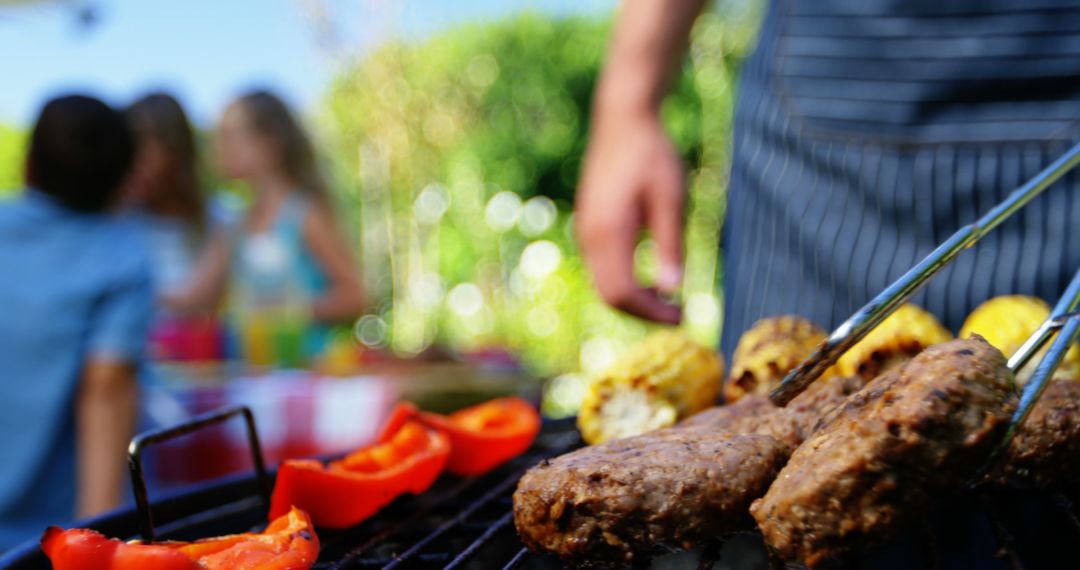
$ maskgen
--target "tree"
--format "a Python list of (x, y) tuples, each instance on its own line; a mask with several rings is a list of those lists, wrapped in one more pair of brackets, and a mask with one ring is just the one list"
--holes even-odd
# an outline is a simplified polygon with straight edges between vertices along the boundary
[(0, 124), (0, 198), (7, 197), (14, 194), (23, 184), (23, 172), (27, 140), (26, 132)]
[[(644, 324), (606, 308), (594, 294), (575, 247), (571, 229), (571, 208), (588, 122), (589, 105), (609, 33), (608, 21), (580, 18), (555, 19), (526, 15), (491, 24), (461, 26), (417, 44), (394, 41), (347, 68), (337, 79), (320, 112), (344, 202), (361, 222), (359, 245), (372, 291), (383, 301), (377, 312), (388, 332), (385, 341), (398, 350), (415, 353), (437, 339), (459, 347), (502, 345), (519, 351), (543, 374), (602, 365), (607, 355), (647, 332)], [(716, 292), (719, 231), (728, 166), (734, 70), (752, 39), (754, 27), (709, 13), (698, 22), (686, 68), (664, 108), (665, 121), (686, 158), (691, 174), (685, 301), (693, 305), (687, 328), (704, 342), (716, 342), (720, 312)], [(647, 277), (653, 271), (647, 255), (641, 255), (640, 271)]]

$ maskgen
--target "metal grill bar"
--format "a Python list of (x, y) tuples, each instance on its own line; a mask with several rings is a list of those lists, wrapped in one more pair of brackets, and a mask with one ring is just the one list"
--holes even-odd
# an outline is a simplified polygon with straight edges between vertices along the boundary
[(1080, 537), (1080, 518), (1077, 517), (1074, 501), (1070, 497), (1059, 493), (1054, 496), (1055, 502), (1062, 510), (1077, 536)]
[(427, 545), (445, 534), (455, 527), (460, 526), (471, 515), (492, 501), (506, 494), (508, 490), (515, 486), (521, 473), (520, 471), (505, 479), (479, 499), (466, 507), (456, 516), (441, 525), (429, 534), (418, 541), (411, 547), (384, 567), (384, 570), (391, 570), (400, 566), (405, 562), (418, 555)]
[[(368, 552), (373, 547), (385, 541), (413, 524), (418, 524), (431, 515), (435, 509), (459, 495), (471, 486), (475, 482), (471, 480), (462, 480), (444, 492), (437, 498), (423, 506), (417, 505), (412, 514), (393, 524), (371, 536), (359, 545), (350, 549), (338, 560), (337, 567), (345, 568)], [(325, 547), (334, 543), (348, 540), (349, 533), (347, 531), (331, 537), (323, 543)]]
[(166, 536), (183, 533), (189, 529), (199, 528), (228, 516), (242, 516), (251, 512), (265, 510), (266, 502), (262, 497), (247, 497), (247, 498), (217, 506), (185, 518), (181, 520), (159, 525), (154, 529), (157, 536)]
[(522, 547), (515, 555), (503, 568), (503, 570), (516, 570), (531, 554), (528, 548)]
[(513, 519), (513, 514), (511, 510), (497, 520), (475, 541), (464, 550), (447, 565), (443, 569), (450, 570), (458, 567), (462, 565), (475, 554), (477, 550), (492, 538), (500, 531), (509, 526)]
[(1003, 559), (1004, 559), (1010, 570), (1023, 570), (1024, 566), (1016, 549), (1015, 538), (1008, 530), (998, 507), (993, 502), (992, 498), (986, 497), (983, 501), (983, 505), (987, 513), (993, 531), (998, 544), (998, 550), (994, 556)]
[[(530, 452), (485, 477), (458, 480), (451, 488), (438, 491), (438, 497), (432, 497), (430, 493), (412, 499), (410, 504), (399, 505), (398, 512), (404, 512), (405, 516), (373, 534), (364, 535), (363, 527), (343, 533), (368, 537), (360, 546), (350, 550), (333, 564), (333, 568), (396, 568), (417, 566), (430, 567), (447, 563), (452, 567), (460, 566), (483, 550), (501, 530), (505, 530), (512, 522), (510, 495), (523, 472), (542, 459), (566, 452), (579, 445), (580, 439), (570, 420), (545, 422), (545, 427)], [(451, 547), (452, 552), (432, 551), (433, 546), (442, 538), (460, 543), (466, 535), (471, 542), (463, 547)], [(437, 520), (452, 513), (446, 520), (417, 540), (406, 536), (426, 526), (425, 522)], [(350, 539), (332, 534), (324, 544)], [(494, 529), (485, 521), (495, 518)], [(393, 511), (382, 515), (394, 519)], [(473, 533), (479, 533), (479, 538), (471, 539)], [(502, 510), (503, 501), (507, 509)]]

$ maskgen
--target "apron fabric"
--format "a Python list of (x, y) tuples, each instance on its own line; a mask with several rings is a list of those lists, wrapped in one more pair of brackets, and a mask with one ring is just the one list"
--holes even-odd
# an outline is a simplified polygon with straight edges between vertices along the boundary
[[(757, 49), (743, 69), (736, 113), (731, 187), (723, 237), (725, 309), (721, 345), (729, 359), (740, 335), (761, 317), (797, 313), (828, 329), (836, 326), (963, 225), (973, 221), (1080, 139), (1080, 2), (1052, 1), (776, 0), (768, 10)], [(1000, 294), (1031, 294), (1054, 302), (1080, 265), (1080, 199), (1077, 175), (1070, 174), (952, 263), (912, 299), (956, 331), (968, 313), (982, 301)]]

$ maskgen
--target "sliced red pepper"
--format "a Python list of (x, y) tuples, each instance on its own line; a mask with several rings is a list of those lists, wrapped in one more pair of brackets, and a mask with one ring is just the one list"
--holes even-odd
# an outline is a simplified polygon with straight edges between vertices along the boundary
[(319, 551), (319, 543), (310, 518), (301, 510), (292, 508), (284, 515), (276, 519), (261, 533), (247, 533), (200, 540), (193, 542), (166, 542), (154, 544), (126, 543), (116, 539), (110, 539), (93, 530), (77, 529), (64, 530), (57, 527), (47, 529), (41, 541), (42, 549), (51, 561), (54, 570), (138, 570), (150, 568), (158, 570), (303, 570), (315, 565)]
[(376, 439), (377, 442), (386, 442), (398, 432), (407, 420), (418, 418), (420, 410), (416, 405), (407, 401), (402, 401), (397, 403), (384, 423), (382, 428)]
[(237, 570), (300, 570), (310, 568), (317, 560), (320, 548), (311, 518), (302, 510), (293, 506), (283, 515), (274, 519), (262, 533), (233, 535), (214, 539), (201, 540), (186, 544), (165, 544), (197, 560), (208, 569)]
[(45, 532), (41, 541), (41, 547), (51, 562), (54, 570), (122, 570), (144, 568), (155, 568), (163, 570), (205, 570), (204, 566), (182, 553), (162, 545), (129, 544), (115, 539), (109, 539), (95, 531), (86, 529), (75, 529), (65, 530), (52, 525)]
[(308, 512), (317, 525), (330, 528), (346, 528), (358, 524), (406, 492), (418, 494), (428, 489), (442, 472), (450, 455), (450, 442), (446, 435), (409, 416), (416, 412), (392, 416), (390, 421), (397, 424), (397, 430), (385, 429), (378, 442), (328, 464), (313, 460), (284, 461), (279, 470), (271, 503), (271, 517), (294, 504)]
[(446, 416), (420, 411), (420, 416), (425, 423), (447, 434), (450, 439), (452, 449), (447, 469), (451, 473), (468, 476), (483, 474), (519, 455), (530, 447), (540, 430), (541, 419), (535, 408), (525, 400), (515, 397), (496, 399), (463, 409)]

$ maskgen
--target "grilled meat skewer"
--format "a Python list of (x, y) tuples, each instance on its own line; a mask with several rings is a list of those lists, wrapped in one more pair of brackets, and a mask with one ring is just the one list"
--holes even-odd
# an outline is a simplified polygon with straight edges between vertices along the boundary
[(554, 553), (572, 562), (589, 561), (626, 562), (649, 553), (659, 543), (688, 548), (736, 531), (752, 529), (753, 522), (748, 515), (749, 502), (762, 495), (792, 452), (816, 422), (818, 416), (843, 402), (847, 395), (862, 385), (861, 379), (830, 378), (816, 384), (785, 408), (778, 408), (761, 395), (746, 396), (733, 405), (717, 407), (693, 416), (675, 427), (608, 442), (567, 454), (534, 468), (523, 477), (514, 496), (514, 512), (518, 533), (529, 547)]
[(935, 500), (962, 487), (973, 476), (1004, 433), (1017, 402), (1004, 356), (979, 337), (939, 344), (925, 350), (906, 365), (876, 379), (824, 419), (823, 426), (797, 449), (765, 495), (750, 507), (769, 548), (784, 559), (797, 559), (812, 567), (864, 544), (881, 541), (930, 510)]
[(770, 436), (787, 445), (789, 454), (816, 429), (820, 417), (844, 403), (848, 396), (855, 392), (866, 383), (860, 376), (847, 377), (835, 377), (824, 379), (814, 384), (785, 407), (776, 407), (765, 395), (749, 395), (730, 405), (714, 407), (693, 416), (676, 425), (677, 428), (692, 427), (737, 433), (750, 433)]
[(660, 544), (690, 548), (736, 531), (754, 527), (747, 510), (752, 500), (762, 495), (788, 456), (787, 447), (768, 436), (741, 435), (698, 428), (671, 428), (598, 444), (542, 463), (524, 474), (514, 495), (514, 518), (519, 536), (529, 548), (551, 552), (570, 562), (627, 563), (646, 555)]
[(749, 395), (730, 405), (714, 407), (691, 417), (676, 425), (673, 429), (700, 429), (713, 432), (727, 432), (735, 434), (752, 434), (770, 436), (782, 445), (787, 457), (804, 439), (803, 431), (799, 416), (786, 409), (777, 407), (763, 395)]
[(1004, 455), (999, 473), (999, 482), (1019, 487), (1052, 488), (1075, 482), (1080, 478), (1080, 381), (1068, 380), (1056, 380), (1051, 382), (1018, 431)]

